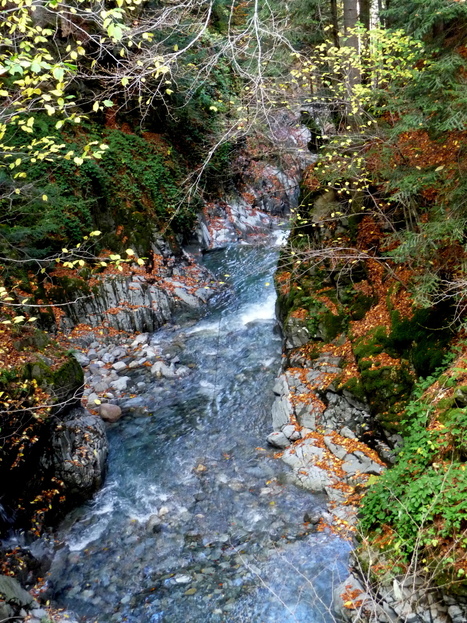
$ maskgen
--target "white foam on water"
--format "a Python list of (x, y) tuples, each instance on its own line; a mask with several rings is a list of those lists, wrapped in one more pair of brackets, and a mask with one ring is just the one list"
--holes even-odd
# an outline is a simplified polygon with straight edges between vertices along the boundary
[(115, 509), (116, 498), (112, 497), (104, 504), (98, 508), (93, 513), (93, 517), (99, 517), (92, 525), (85, 525), (81, 522), (78, 522), (74, 528), (74, 532), (77, 532), (76, 537), (74, 534), (70, 539), (68, 544), (70, 551), (80, 551), (86, 548), (91, 543), (99, 539), (100, 537), (105, 531), (113, 515), (114, 507)]
[(274, 320), (276, 316), (275, 311), (276, 295), (273, 289), (265, 301), (255, 303), (245, 308), (241, 316), (241, 323), (244, 325), (257, 320)]
[(190, 335), (198, 333), (202, 333), (215, 335), (219, 334), (220, 329), (220, 325), (219, 321), (215, 322), (202, 322), (191, 328), (185, 331), (185, 335)]
[(278, 230), (273, 233), (274, 238), (273, 241), (273, 246), (278, 247), (282, 247), (286, 243), (289, 236), (290, 232), (289, 230)]

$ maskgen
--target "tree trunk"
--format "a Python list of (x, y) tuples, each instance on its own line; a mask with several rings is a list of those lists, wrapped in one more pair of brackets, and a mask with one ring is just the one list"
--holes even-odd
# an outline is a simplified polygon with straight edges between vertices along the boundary
[(357, 21), (358, 17), (358, 4), (357, 0), (343, 0), (344, 20), (344, 29), (345, 31), (354, 27)]
[(337, 0), (330, 0), (331, 9), (332, 31), (333, 42), (336, 48), (340, 47), (339, 33), (338, 14)]
[(360, 11), (359, 20), (369, 31), (370, 27), (370, 22), (371, 4), (372, 4), (371, 0), (360, 0)]
[[(343, 4), (344, 12), (344, 33), (346, 36), (346, 41), (345, 45), (348, 47), (352, 47), (359, 52), (359, 40), (356, 34), (349, 35), (349, 31), (355, 27), (358, 20), (358, 4), (357, 0), (344, 0)], [(353, 89), (351, 88), (360, 81), (359, 70), (351, 68), (349, 71), (346, 81), (349, 89)]]

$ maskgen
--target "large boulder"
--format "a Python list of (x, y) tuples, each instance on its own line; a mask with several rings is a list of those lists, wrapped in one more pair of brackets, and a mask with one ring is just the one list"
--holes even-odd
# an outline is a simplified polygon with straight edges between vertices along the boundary
[(34, 599), (20, 584), (15, 578), (8, 576), (0, 575), (0, 616), (2, 617), (1, 621), (14, 620), (12, 619), (23, 618), (18, 616), (20, 609), (28, 609), (34, 606), (38, 607), (37, 603)]
[(47, 469), (51, 469), (56, 477), (64, 482), (67, 497), (72, 496), (79, 499), (87, 499), (101, 486), (104, 476), (108, 445), (104, 423), (100, 418), (92, 415), (83, 408), (76, 408), (71, 410), (67, 416), (56, 424), (52, 432), (49, 448), (43, 458), (43, 466)]

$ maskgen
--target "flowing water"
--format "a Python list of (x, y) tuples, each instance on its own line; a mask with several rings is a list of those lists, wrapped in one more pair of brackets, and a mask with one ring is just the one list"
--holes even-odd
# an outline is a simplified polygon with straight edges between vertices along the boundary
[(199, 321), (183, 321), (176, 327), (153, 334), (152, 342), (161, 346), (164, 353), (176, 354), (191, 371), (187, 378), (171, 380), (149, 378), (141, 394), (131, 402), (134, 410), (109, 430), (110, 451), (107, 483), (92, 502), (71, 514), (58, 532), (65, 545), (55, 556), (49, 581), (56, 602), (77, 614), (83, 621), (147, 623), (272, 622), (319, 622), (331, 620), (329, 609), (333, 586), (344, 577), (349, 545), (330, 534), (313, 532), (303, 515), (324, 505), (324, 500), (290, 484), (286, 466), (264, 444), (271, 427), (272, 388), (281, 363), (281, 339), (275, 318), (275, 295), (272, 281), (279, 250), (272, 237), (263, 246), (237, 245), (207, 255), (204, 263), (229, 285)]

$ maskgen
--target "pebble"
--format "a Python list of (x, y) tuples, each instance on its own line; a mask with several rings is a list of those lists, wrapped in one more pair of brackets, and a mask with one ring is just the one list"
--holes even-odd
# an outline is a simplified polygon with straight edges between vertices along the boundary
[(120, 371), (127, 368), (127, 364), (125, 362), (121, 361), (118, 361), (112, 365), (113, 369), (117, 371)]
[(99, 396), (96, 393), (92, 392), (92, 393), (88, 395), (88, 404), (93, 405), (94, 405), (96, 400), (99, 400)]
[(118, 405), (110, 404), (101, 404), (100, 406), (99, 413), (102, 419), (110, 423), (114, 423), (120, 419), (122, 415), (122, 410)]

